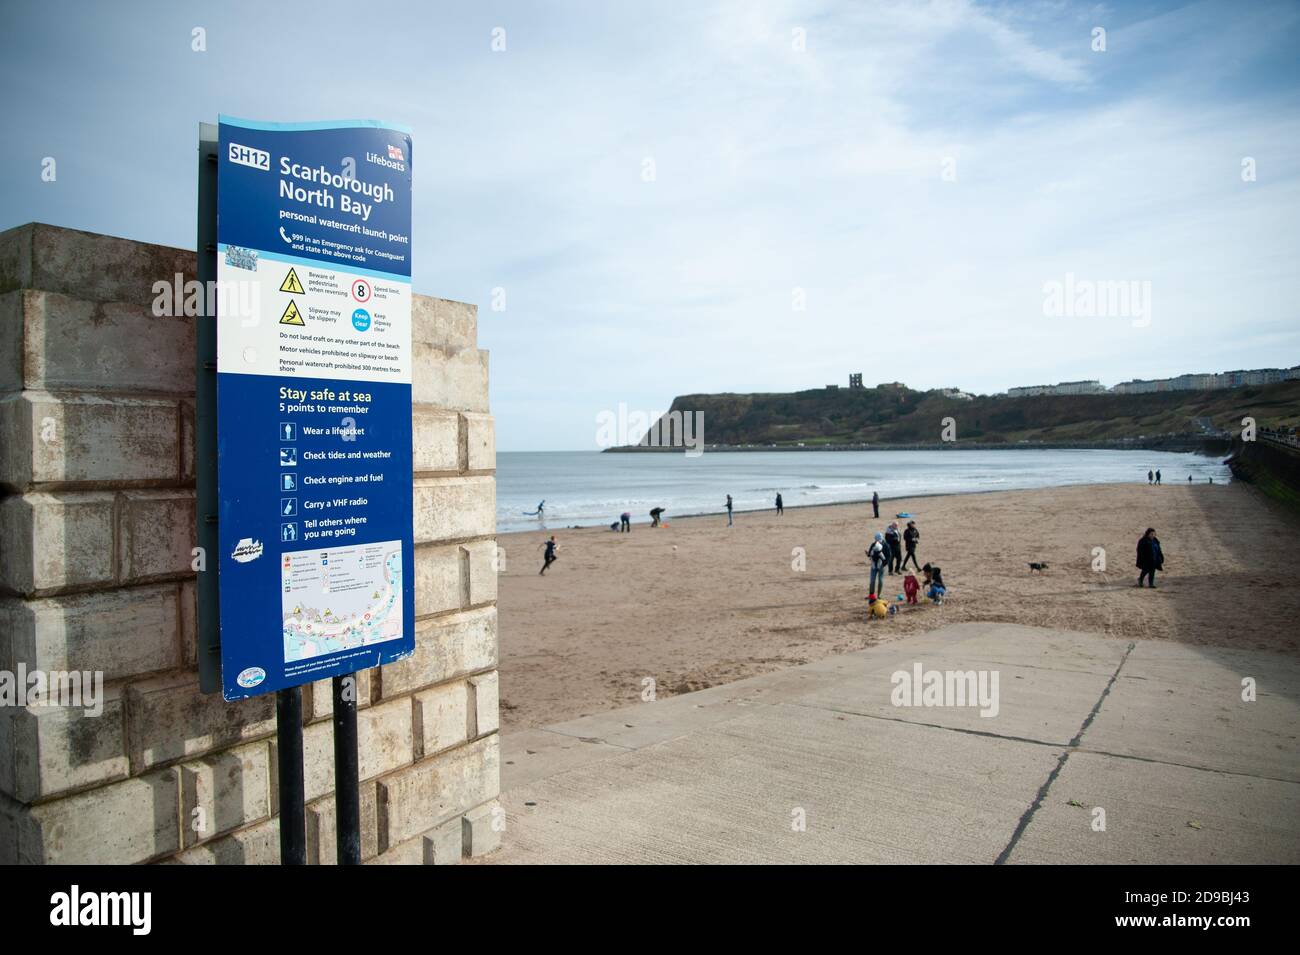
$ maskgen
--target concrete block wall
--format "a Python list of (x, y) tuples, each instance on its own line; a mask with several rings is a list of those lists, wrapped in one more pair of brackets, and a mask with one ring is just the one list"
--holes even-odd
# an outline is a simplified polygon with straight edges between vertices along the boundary
[[(154, 315), (154, 282), (194, 278), (194, 253), (31, 223), (0, 234), (0, 672), (96, 671), (106, 682), (101, 715), (55, 706), (0, 706), (0, 863), (273, 863), (278, 861), (277, 753), (273, 694), (233, 704), (199, 692), (195, 661), (194, 320)], [(445, 863), (496, 847), (499, 791), (494, 447), (486, 352), (477, 348), (475, 306), (416, 295), (413, 301), (416, 588), (417, 640), (414, 656), (361, 676), (359, 722), (363, 857), (371, 863)], [(303, 688), (309, 862), (333, 863), (335, 846), (330, 687), (326, 680)]]

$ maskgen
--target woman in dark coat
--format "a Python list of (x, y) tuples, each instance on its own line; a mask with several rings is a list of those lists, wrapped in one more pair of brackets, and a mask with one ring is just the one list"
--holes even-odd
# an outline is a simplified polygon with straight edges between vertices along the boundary
[(1136, 565), (1141, 571), (1136, 587), (1141, 587), (1144, 579), (1148, 579), (1150, 588), (1155, 588), (1155, 579), (1156, 571), (1163, 569), (1163, 556), (1161, 546), (1153, 528), (1148, 528), (1137, 544), (1137, 556)]

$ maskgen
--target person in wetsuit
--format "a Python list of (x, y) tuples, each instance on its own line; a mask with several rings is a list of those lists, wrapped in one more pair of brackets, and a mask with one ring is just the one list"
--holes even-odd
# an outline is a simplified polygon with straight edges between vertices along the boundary
[(548, 567), (558, 559), (556, 552), (558, 547), (554, 534), (545, 543), (544, 564), (538, 574), (544, 574)]

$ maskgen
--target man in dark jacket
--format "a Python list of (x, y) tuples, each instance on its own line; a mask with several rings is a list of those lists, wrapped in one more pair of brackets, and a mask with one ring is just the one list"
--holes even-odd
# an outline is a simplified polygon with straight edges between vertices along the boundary
[(897, 522), (891, 522), (885, 532), (885, 539), (890, 551), (889, 573), (899, 573), (902, 560), (902, 537)]
[(1155, 583), (1156, 570), (1163, 570), (1163, 555), (1160, 543), (1153, 528), (1148, 528), (1137, 544), (1137, 556), (1136, 565), (1141, 571), (1136, 587), (1141, 587), (1144, 579), (1148, 579), (1148, 587), (1154, 589)]

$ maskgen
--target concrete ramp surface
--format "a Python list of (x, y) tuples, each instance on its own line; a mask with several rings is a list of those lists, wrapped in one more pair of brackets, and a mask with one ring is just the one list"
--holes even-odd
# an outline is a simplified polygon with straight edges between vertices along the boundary
[[(503, 733), (502, 801), (508, 815), (502, 850), (483, 861), (507, 863), (1292, 863), (1300, 861), (1300, 659), (1272, 653), (1144, 641), (1133, 643), (1097, 635), (1000, 624), (967, 623), (767, 675), (545, 727)], [(1254, 700), (1243, 699), (1244, 681), (1254, 681)], [(920, 670), (921, 687), (905, 686)]]

